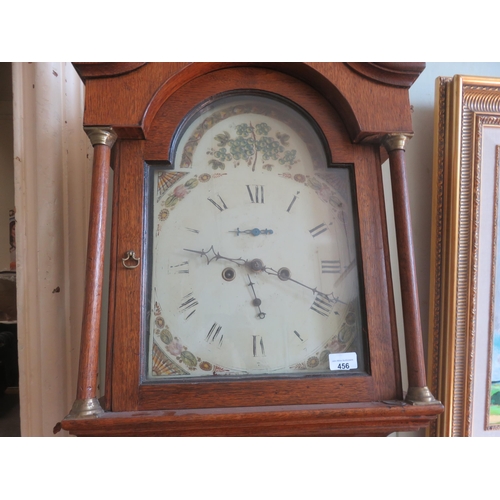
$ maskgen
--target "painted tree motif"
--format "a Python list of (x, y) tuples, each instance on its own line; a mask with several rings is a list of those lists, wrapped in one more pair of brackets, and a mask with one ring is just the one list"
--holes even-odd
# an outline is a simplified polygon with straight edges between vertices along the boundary
[[(244, 123), (236, 126), (236, 137), (232, 138), (229, 132), (225, 131), (213, 137), (217, 143), (217, 147), (211, 149), (206, 153), (214, 157), (208, 162), (214, 170), (219, 169), (224, 170), (228, 161), (233, 161), (236, 167), (242, 161), (246, 162), (248, 166), (252, 166), (254, 172), (258, 157), (261, 156), (262, 163), (273, 161), (277, 161), (281, 165), (286, 166), (290, 169), (293, 164), (297, 163), (296, 154), (296, 149), (285, 149), (289, 144), (289, 135), (276, 132), (276, 138), (269, 135), (272, 129), (267, 123), (259, 123), (254, 126), (250, 123)], [(273, 165), (269, 163), (263, 165), (263, 168), (271, 170)]]

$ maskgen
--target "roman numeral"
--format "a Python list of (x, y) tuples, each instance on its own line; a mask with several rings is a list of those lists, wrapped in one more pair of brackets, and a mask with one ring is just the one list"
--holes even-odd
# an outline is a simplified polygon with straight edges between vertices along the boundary
[(218, 210), (222, 212), (224, 210), (228, 208), (223, 200), (220, 195), (217, 195), (219, 199), (222, 204), (222, 207), (215, 201), (211, 198), (207, 198)]
[(254, 357), (258, 357), (265, 356), (265, 352), (264, 343), (262, 336), (258, 335), (253, 335), (253, 340), (252, 344), (253, 350), (253, 355)]
[(316, 237), (324, 232), (328, 229), (324, 222), (309, 231), (313, 237)]
[(294, 331), (294, 333), (300, 340), (302, 342), (304, 341), (301, 337), (299, 333), (296, 331)]
[(189, 272), (189, 261), (185, 261), (178, 264), (169, 266), (168, 274), (188, 274)]
[(328, 317), (331, 311), (332, 307), (332, 303), (326, 298), (321, 296), (317, 296), (314, 301), (310, 308), (311, 309), (319, 314), (323, 316)]
[[(198, 305), (198, 301), (194, 298), (192, 293), (189, 293), (189, 294), (183, 297), (181, 305), (179, 307), (179, 311), (182, 313), (189, 311), (189, 313), (186, 317), (185, 319), (187, 319), (193, 315), (196, 311), (196, 306)], [(191, 311), (189, 310), (192, 309)]]
[(217, 341), (218, 345), (221, 346), (223, 341), (223, 335), (220, 335), (220, 334), (222, 327), (216, 323), (214, 323), (210, 329), (205, 339), (207, 343), (212, 344)]
[(323, 260), (322, 262), (321, 260), (321, 265), (322, 273), (325, 274), (331, 273), (332, 274), (340, 274), (341, 271), (341, 267), (340, 260)]
[[(264, 186), (262, 185), (253, 185), (255, 186), (246, 185), (250, 199), (252, 203), (264, 203)], [(252, 194), (252, 188), (253, 187), (254, 191)]]
[(290, 213), (290, 211), (297, 198), (297, 197), (298, 196), (294, 195), (292, 200), (286, 211), (289, 213)]

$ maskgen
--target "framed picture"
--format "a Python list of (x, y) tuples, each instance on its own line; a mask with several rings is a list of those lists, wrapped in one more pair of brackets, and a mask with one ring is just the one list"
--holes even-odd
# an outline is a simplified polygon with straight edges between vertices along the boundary
[(433, 210), (429, 343), (429, 389), (445, 405), (445, 411), (431, 427), (430, 434), (434, 436), (500, 436), (500, 160), (500, 78), (484, 78), (457, 75), (452, 78), (439, 78), (436, 83), (435, 138)]

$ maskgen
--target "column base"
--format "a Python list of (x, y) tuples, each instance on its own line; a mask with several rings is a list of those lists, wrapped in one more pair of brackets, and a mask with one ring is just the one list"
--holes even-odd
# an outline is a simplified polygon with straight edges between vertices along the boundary
[(429, 405), (442, 404), (437, 400), (436, 400), (430, 391), (427, 386), (423, 387), (409, 387), (405, 400), (406, 403), (414, 405)]
[(70, 412), (64, 419), (79, 419), (98, 418), (105, 413), (100, 404), (97, 398), (90, 398), (88, 399), (77, 399), (74, 403)]

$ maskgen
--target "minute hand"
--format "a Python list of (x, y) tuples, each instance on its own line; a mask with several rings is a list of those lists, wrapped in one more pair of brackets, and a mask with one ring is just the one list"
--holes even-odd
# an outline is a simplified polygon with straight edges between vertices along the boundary
[(276, 272), (273, 268), (265, 267), (264, 270), (267, 274), (276, 276), (283, 281), (290, 281), (295, 283), (307, 289), (312, 291), (313, 294), (318, 295), (325, 298), (329, 301), (335, 303), (340, 303), (345, 305), (345, 302), (342, 301), (332, 293), (327, 294), (316, 289), (316, 287), (313, 288), (303, 283), (291, 278), (289, 271), (283, 272), (283, 268)]

